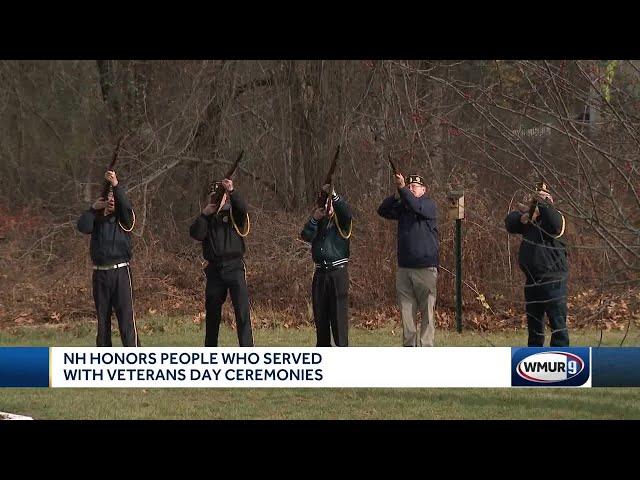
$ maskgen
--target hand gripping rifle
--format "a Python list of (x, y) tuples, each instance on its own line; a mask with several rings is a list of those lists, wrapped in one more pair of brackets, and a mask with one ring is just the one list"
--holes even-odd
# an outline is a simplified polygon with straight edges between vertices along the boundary
[[(115, 148), (110, 162), (107, 167), (107, 171), (113, 171), (117, 161), (120, 148), (123, 141), (126, 135), (121, 135), (119, 138)], [(101, 197), (106, 201), (109, 193), (112, 189), (112, 186), (110, 182), (104, 179), (103, 188), (101, 193)], [(106, 208), (96, 213), (100, 214), (105, 214)]]
[[(225, 193), (225, 190), (221, 182), (213, 182), (210, 187), (210, 203), (219, 206)], [(226, 173), (224, 177), (226, 179), (231, 179), (241, 160), (244, 154), (244, 150), (242, 150), (234, 163)]]
[[(528, 214), (529, 214), (529, 222), (532, 223), (533, 221), (533, 216), (537, 207), (538, 203), (538, 200), (534, 197), (531, 201)], [(546, 183), (545, 185), (544, 181), (538, 181), (540, 182), (536, 182), (535, 187), (536, 191), (538, 192), (547, 190)]]

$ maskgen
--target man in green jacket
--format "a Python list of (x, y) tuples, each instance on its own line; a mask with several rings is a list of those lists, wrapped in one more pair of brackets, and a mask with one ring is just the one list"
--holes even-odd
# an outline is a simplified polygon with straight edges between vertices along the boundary
[(312, 285), (312, 300), (318, 347), (331, 346), (331, 336), (333, 336), (335, 346), (348, 347), (348, 301), (349, 279), (348, 271), (349, 249), (349, 240), (352, 228), (352, 212), (347, 202), (335, 193), (331, 185), (324, 185), (322, 189), (327, 195), (327, 199), (322, 207), (316, 207), (301, 233), (301, 239), (312, 244), (312, 257), (316, 267)]

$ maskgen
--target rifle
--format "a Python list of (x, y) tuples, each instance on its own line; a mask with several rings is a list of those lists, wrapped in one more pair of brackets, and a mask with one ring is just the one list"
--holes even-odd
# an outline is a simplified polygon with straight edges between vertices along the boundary
[[(529, 209), (529, 222), (533, 224), (533, 216), (538, 204), (538, 200), (534, 197), (531, 201)], [(543, 180), (538, 182), (536, 182), (535, 187), (538, 192), (542, 191), (546, 191), (546, 185)]]
[(388, 154), (388, 160), (392, 169), (394, 175), (400, 174), (395, 164), (392, 159), (390, 154)]
[[(125, 137), (124, 134), (119, 137), (110, 162), (107, 167), (107, 171), (113, 171), (116, 163), (121, 145)], [(110, 182), (104, 179), (103, 188), (101, 193), (101, 197), (106, 201), (109, 193), (112, 189), (112, 186)], [(107, 209), (103, 209), (100, 213), (104, 214)]]
[[(216, 205), (221, 206), (220, 204), (224, 195), (225, 190), (221, 182), (212, 182), (210, 190), (210, 203)], [(231, 179), (241, 160), (244, 154), (244, 150), (242, 150), (236, 159), (234, 163), (226, 173), (224, 177), (226, 179)]]
[[(331, 184), (334, 173), (337, 166), (337, 161), (339, 156), (340, 150), (340, 144), (338, 144), (337, 148), (335, 153), (329, 170), (321, 187), (327, 184)], [(318, 196), (317, 206), (320, 208), (325, 207), (328, 198), (328, 194), (321, 189), (321, 190)]]

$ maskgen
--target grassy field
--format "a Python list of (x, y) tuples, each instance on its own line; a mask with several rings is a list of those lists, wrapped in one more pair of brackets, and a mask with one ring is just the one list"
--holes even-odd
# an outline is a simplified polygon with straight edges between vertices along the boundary
[[(640, 419), (640, 389), (623, 388), (570, 389), (212, 389), (51, 389), (0, 388), (0, 411), (30, 416), (36, 419)], [(0, 345), (67, 346), (94, 346), (95, 325), (89, 323), (68, 328), (26, 327), (0, 331)], [(153, 317), (138, 321), (143, 346), (201, 346), (204, 336), (204, 328), (188, 320)], [(438, 331), (435, 336), (439, 346), (490, 346), (489, 341), (497, 346), (521, 346), (527, 337), (524, 331), (482, 334), (467, 332)], [(312, 328), (295, 329), (262, 329), (254, 332), (256, 346), (313, 346), (316, 334)], [(354, 346), (400, 346), (402, 332), (396, 327), (374, 330), (350, 329), (350, 344)], [(601, 333), (595, 330), (572, 331), (572, 345), (597, 346)], [(226, 326), (221, 329), (220, 346), (237, 346), (235, 331)], [(624, 332), (604, 332), (602, 345), (618, 346)], [(638, 332), (632, 329), (624, 346), (638, 346)], [(114, 331), (114, 345), (120, 345), (116, 327)]]

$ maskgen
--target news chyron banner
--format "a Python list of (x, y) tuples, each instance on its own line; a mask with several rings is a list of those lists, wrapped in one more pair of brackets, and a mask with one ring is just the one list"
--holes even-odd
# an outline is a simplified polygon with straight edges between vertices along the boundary
[(111, 352), (96, 348), (82, 350), (54, 348), (51, 359), (51, 387), (95, 386), (100, 387), (179, 387), (322, 388), (448, 386), (459, 387), (508, 386), (510, 382), (509, 349), (437, 348), (427, 354), (419, 349), (381, 348), (178, 348), (121, 349)]
[(576, 347), (567, 348), (455, 347), (420, 348), (366, 347), (336, 348), (185, 348), (181, 347), (133, 348), (0, 347), (0, 387), (101, 388), (500, 388), (523, 387), (640, 387), (640, 348)]

